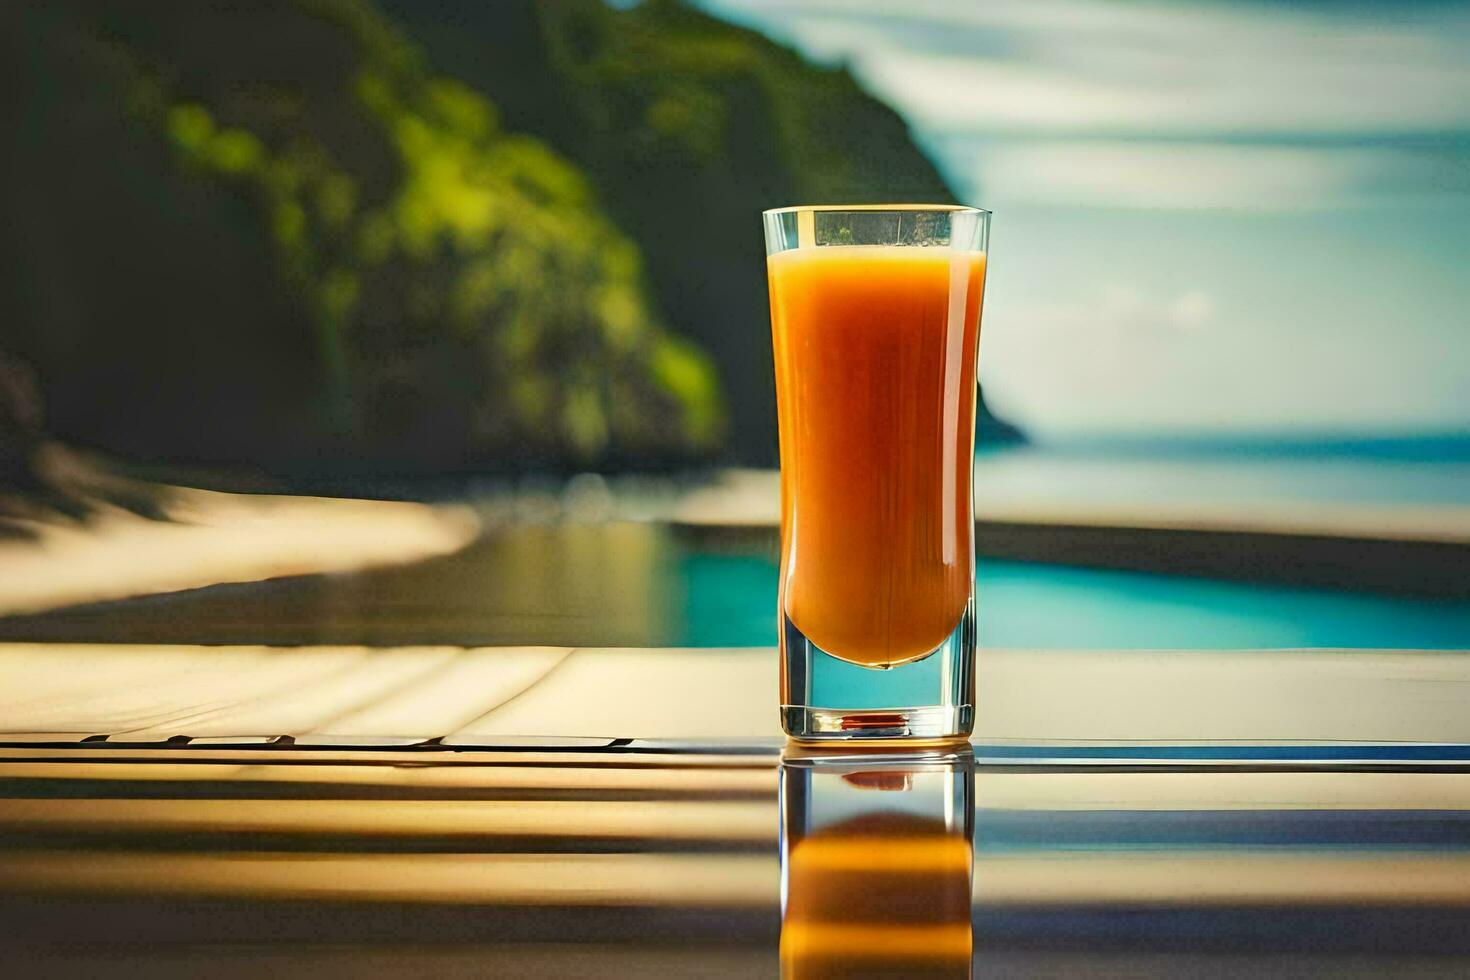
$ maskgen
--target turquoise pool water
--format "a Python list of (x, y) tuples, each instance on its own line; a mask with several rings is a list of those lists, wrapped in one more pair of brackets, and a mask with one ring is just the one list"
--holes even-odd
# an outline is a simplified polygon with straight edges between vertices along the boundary
[[(1470, 601), (1406, 598), (1017, 562), (981, 561), (976, 579), (980, 643), (990, 647), (1070, 648), (1174, 648), (1209, 649), (1309, 647), (1386, 648), (1470, 648)], [(777, 568), (768, 557), (696, 553), (685, 554), (678, 565), (684, 591), (682, 646), (770, 645), (776, 642), (774, 619)]]
[[(1424, 599), (1019, 562), (980, 561), (977, 596), (980, 643), (992, 647), (1085, 648), (1206, 648), (1333, 647), (1470, 648), (1470, 600)], [(1232, 506), (1316, 503), (1443, 507), (1470, 505), (1470, 437), (1457, 435), (1328, 442), (1142, 443), (1135, 445), (1035, 445), (987, 450), (978, 458), (976, 499), (1066, 505), (1102, 501), (1137, 503), (1219, 502)], [(683, 642), (692, 645), (774, 644), (776, 566), (770, 555), (703, 554), (695, 551), (677, 561), (684, 599)]]

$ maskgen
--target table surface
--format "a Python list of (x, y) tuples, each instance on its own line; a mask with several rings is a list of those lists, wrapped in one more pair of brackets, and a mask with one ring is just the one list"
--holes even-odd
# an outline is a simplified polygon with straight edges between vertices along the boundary
[[(0, 643), (0, 739), (153, 743), (170, 740), (290, 738), (302, 745), (420, 742), (434, 738), (454, 747), (604, 743), (619, 739), (660, 740), (681, 744), (779, 745), (776, 653), (773, 649), (496, 647), (228, 646)], [(1049, 746), (1090, 742), (1100, 748), (1134, 745), (1346, 744), (1368, 746), (1470, 744), (1470, 651), (1312, 650), (981, 651), (977, 660), (977, 743), (983, 746)]]
[[(779, 827), (835, 808), (859, 821), (915, 808), (923, 760), (886, 759), (799, 797), (777, 791), (792, 772), (775, 726), (773, 650), (94, 646), (16, 644), (0, 646), (0, 954), (43, 975), (301, 975), (776, 976), (783, 914)], [(965, 847), (973, 846), (973, 961), (977, 975), (1380, 975), (1450, 975), (1470, 969), (1470, 653), (1381, 651), (1095, 652), (984, 651), (979, 661), (980, 721), (963, 798)], [(855, 851), (835, 900), (891, 886), (891, 847)], [(935, 963), (888, 961), (863, 975), (917, 976)]]

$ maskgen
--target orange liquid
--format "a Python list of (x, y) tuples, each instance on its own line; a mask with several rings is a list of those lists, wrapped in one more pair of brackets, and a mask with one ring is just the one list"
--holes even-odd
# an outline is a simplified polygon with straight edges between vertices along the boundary
[(974, 571), (972, 500), (976, 355), (985, 269), (984, 253), (911, 246), (825, 246), (790, 250), (768, 257), (779, 418), (782, 507), (781, 607), (795, 626), (819, 648), (843, 660), (869, 666), (893, 666), (921, 658), (936, 649), (956, 628), (971, 593)]
[(971, 905), (971, 848), (967, 838), (947, 831), (942, 821), (895, 813), (874, 813), (850, 819), (795, 843), (788, 858), (786, 902), (780, 944), (783, 980), (854, 977), (933, 978), (969, 978), (972, 952)]

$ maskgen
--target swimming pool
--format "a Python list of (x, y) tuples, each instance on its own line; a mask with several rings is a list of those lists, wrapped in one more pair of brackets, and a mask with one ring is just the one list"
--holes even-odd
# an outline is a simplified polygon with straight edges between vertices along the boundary
[[(684, 646), (709, 647), (774, 645), (777, 574), (774, 533), (763, 543), (724, 548), (656, 522), (589, 522), (504, 525), (459, 552), (405, 565), (215, 586), (0, 619), (0, 639), (55, 642), (430, 645)], [(1145, 648), (1215, 649), (1326, 646), (1356, 648), (1470, 648), (1470, 599), (1425, 599), (981, 558), (977, 591), (980, 642), (987, 647), (1072, 649)]]
[[(1160, 648), (1211, 649), (1315, 647), (1376, 648), (1470, 648), (1470, 602), (1458, 599), (1422, 599), (1108, 570), (981, 559), (977, 575), (977, 615), (982, 646), (1079, 649)], [(690, 552), (678, 563), (684, 591), (682, 646), (774, 645), (777, 566), (768, 557)]]

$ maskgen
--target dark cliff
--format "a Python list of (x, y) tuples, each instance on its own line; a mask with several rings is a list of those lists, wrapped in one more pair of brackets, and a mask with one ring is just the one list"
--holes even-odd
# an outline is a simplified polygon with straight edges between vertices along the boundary
[[(805, 201), (950, 200), (950, 193), (894, 112), (861, 92), (846, 72), (815, 67), (762, 37), (666, 0), (617, 11), (596, 0), (477, 2), (262, 0), (251, 4), (29, 0), (0, 9), (0, 145), (12, 167), (0, 191), (0, 347), (34, 368), (54, 436), (140, 459), (259, 465), (282, 472), (418, 471), (645, 466), (716, 460), (774, 462), (774, 408), (758, 211), (772, 205)], [(1006, 432), (983, 416), (981, 438)]]

